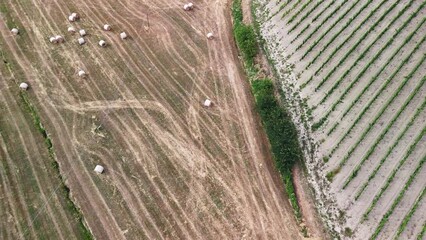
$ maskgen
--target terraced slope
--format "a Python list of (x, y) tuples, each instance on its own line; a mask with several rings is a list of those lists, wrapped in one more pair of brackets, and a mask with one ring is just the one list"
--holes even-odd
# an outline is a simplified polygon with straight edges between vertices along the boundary
[[(255, 5), (262, 35), (266, 42), (266, 47), (270, 57), (274, 60), (284, 88), (305, 100), (289, 99), (295, 109), (295, 119), (306, 117), (308, 124), (301, 131), (307, 131), (312, 143), (318, 147), (307, 156), (313, 184), (317, 186), (317, 194), (323, 201), (322, 209), (333, 205), (340, 209), (338, 214), (334, 211), (334, 223), (336, 231), (356, 239), (376, 238), (381, 239), (414, 239), (421, 234), (425, 221), (424, 191), (426, 187), (424, 161), (426, 154), (426, 138), (425, 133), (426, 113), (425, 109), (426, 93), (426, 51), (426, 2), (418, 0), (398, 1), (387, 0), (319, 1), (279, 1), (256, 0)], [(328, 179), (329, 184), (323, 184), (324, 177)], [(335, 205), (324, 202), (335, 201)], [(316, 175), (319, 168), (321, 173)]]
[[(31, 118), (16, 110), (21, 101), (17, 92), (17, 84), (24, 81), (29, 83), (28, 99), (36, 108), (52, 142), (62, 176), (69, 187), (75, 204), (80, 207), (88, 227), (96, 239), (205, 239), (232, 238), (298, 239), (300, 235), (289, 204), (284, 195), (281, 182), (271, 163), (269, 152), (263, 142), (264, 136), (253, 113), (252, 99), (240, 69), (231, 33), (228, 1), (196, 1), (194, 11), (186, 12), (182, 10), (183, 2), (166, 1), (127, 1), (5, 0), (1, 4), (0, 38), (4, 61), (9, 63), (12, 76), (3, 76), (0, 95), (2, 99), (2, 123), (7, 122), (9, 135), (1, 134), (1, 164), (29, 164), (22, 170), (37, 177), (20, 182), (12, 167), (3, 174), (1, 191), (5, 193), (14, 190), (0, 205), (3, 219), (0, 236), (12, 239), (28, 234), (29, 238), (81, 239), (80, 234), (69, 215), (50, 194), (56, 183), (48, 163), (43, 161), (47, 151), (42, 138), (30, 126)], [(77, 36), (67, 33), (67, 26), (87, 29), (86, 45), (77, 45)], [(51, 44), (48, 38), (57, 34), (64, 35), (65, 43)], [(74, 24), (66, 21), (71, 12), (78, 12), (82, 18)], [(105, 173), (99, 176), (92, 171), (97, 163), (105, 166)], [(205, 109), (201, 103), (207, 98), (212, 99), (213, 106)], [(16, 26), (21, 30), (18, 36), (11, 35), (9, 29)], [(46, 208), (40, 209), (40, 200), (34, 198), (39, 191)], [(77, 76), (78, 69), (84, 69), (88, 75), (83, 79)], [(122, 41), (118, 35), (122, 31), (126, 31), (130, 38)], [(97, 46), (100, 39), (105, 39), (109, 46), (103, 48)], [(105, 33), (101, 27), (108, 22), (113, 30)], [(214, 32), (215, 39), (208, 41), (205, 36), (207, 32)], [(34, 223), (34, 204), (41, 213)], [(14, 221), (22, 220), (21, 224), (13, 230)], [(31, 189), (36, 192), (24, 195), (24, 190)], [(17, 161), (22, 156), (25, 160)]]

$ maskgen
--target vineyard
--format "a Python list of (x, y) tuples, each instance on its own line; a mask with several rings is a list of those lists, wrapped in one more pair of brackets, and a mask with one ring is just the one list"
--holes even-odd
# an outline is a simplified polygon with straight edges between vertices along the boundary
[(318, 199), (318, 209), (331, 229), (337, 234), (355, 239), (423, 239), (426, 226), (426, 167), (424, 163), (426, 159), (426, 61), (426, 1), (415, 0), (399, 1), (393, 0), (311, 1), (289, 0), (254, 0), (253, 10), (266, 54), (275, 68), (275, 73), (286, 95), (288, 107), (293, 110), (293, 118), (299, 125), (299, 130), (302, 134), (301, 141), (304, 145), (310, 181)]

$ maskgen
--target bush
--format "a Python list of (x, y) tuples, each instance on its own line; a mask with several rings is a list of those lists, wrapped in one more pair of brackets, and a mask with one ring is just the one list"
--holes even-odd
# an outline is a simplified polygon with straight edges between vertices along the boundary
[(243, 55), (245, 61), (249, 64), (253, 64), (253, 60), (257, 53), (257, 42), (255, 33), (253, 27), (250, 25), (240, 24), (235, 26), (234, 30), (234, 34), (236, 39), (236, 41)]
[(252, 84), (252, 90), (255, 97), (256, 107), (262, 119), (263, 124), (269, 139), (277, 168), (282, 174), (286, 172), (286, 170), (290, 169), (295, 162), (302, 159), (302, 152), (299, 145), (296, 129), (290, 117), (277, 102), (274, 93), (274, 87), (272, 81), (268, 79), (253, 81)]

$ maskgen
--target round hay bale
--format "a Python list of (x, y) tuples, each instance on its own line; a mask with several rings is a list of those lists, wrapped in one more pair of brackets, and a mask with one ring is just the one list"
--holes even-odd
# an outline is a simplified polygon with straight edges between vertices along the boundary
[(78, 71), (78, 76), (80, 77), (84, 77), (86, 75), (85, 71), (81, 70)]
[(106, 41), (102, 40), (99, 41), (99, 46), (104, 47), (106, 47), (107, 44)]
[(79, 44), (81, 45), (85, 44), (85, 42), (84, 38), (79, 38), (78, 41)]
[(13, 35), (18, 35), (19, 34), (19, 30), (17, 28), (13, 28), (12, 27), (11, 32)]
[(82, 36), (82, 37), (88, 34), (86, 32), (84, 29), (80, 29), (79, 32), (80, 36)]
[(55, 37), (50, 37), (49, 41), (51, 42), (49, 43), (57, 43), (57, 41)]
[(69, 21), (71, 22), (75, 22), (76, 20), (77, 19), (73, 16), (71, 14), (68, 18)]
[(104, 30), (106, 31), (110, 31), (111, 30), (111, 26), (107, 24), (106, 23), (103, 27)]
[(71, 26), (72, 27), (68, 27), (67, 31), (72, 34), (73, 34), (77, 31), (76, 30), (75, 28)]
[(27, 90), (29, 86), (27, 83), (23, 82), (19, 85), (19, 88), (22, 90)]
[(213, 39), (214, 37), (213, 33), (209, 32), (207, 35), (208, 40), (209, 39)]
[(56, 42), (60, 43), (64, 42), (64, 38), (62, 36), (58, 35), (56, 37), (55, 35)]
[(121, 32), (120, 34), (120, 38), (124, 40), (125, 39), (128, 37), (126, 33), (125, 32)]
[(79, 14), (74, 12), (70, 14), (72, 15), (70, 16), (73, 16), (77, 21), (80, 17)]

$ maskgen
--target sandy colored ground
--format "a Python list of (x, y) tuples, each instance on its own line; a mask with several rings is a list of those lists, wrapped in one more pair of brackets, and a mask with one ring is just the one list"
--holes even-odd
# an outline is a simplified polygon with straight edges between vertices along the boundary
[[(182, 10), (183, 2), (157, 1), (81, 1), (7, 0), (6, 4), (13, 23), (22, 30), (19, 36), (11, 37), (5, 22), (1, 22), (1, 35), (5, 42), (4, 48), (15, 62), (14, 71), (19, 72), (19, 81), (28, 81), (31, 87), (31, 96), (54, 143), (54, 148), (61, 171), (69, 186), (75, 203), (80, 207), (90, 230), (97, 239), (256, 239), (299, 239), (300, 234), (278, 176), (271, 165), (271, 160), (264, 142), (264, 133), (259, 129), (247, 83), (242, 73), (231, 33), (229, 6), (228, 1), (196, 1), (194, 11), (186, 12)], [(77, 36), (68, 34), (66, 30), (69, 25), (88, 30), (87, 44), (80, 46), (76, 43)], [(56, 45), (48, 43), (48, 37), (58, 33), (65, 37), (65, 43)], [(80, 14), (81, 20), (71, 25), (66, 17), (74, 11)], [(95, 164), (102, 164), (106, 169), (104, 174), (96, 175), (93, 171)], [(207, 97), (214, 102), (212, 108), (203, 108), (202, 103)], [(120, 31), (126, 31), (131, 38), (123, 41), (117, 36)], [(79, 68), (85, 69), (88, 74), (85, 78), (79, 78), (76, 73)], [(99, 48), (97, 41), (104, 38), (109, 45), (105, 48)], [(112, 26), (112, 32), (103, 32), (101, 26), (106, 23)], [(208, 41), (205, 36), (210, 31), (214, 33), (216, 39)], [(63, 239), (71, 236), (58, 236)]]

